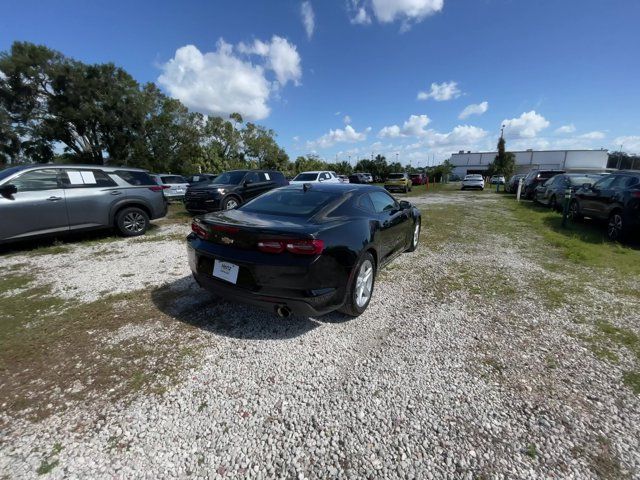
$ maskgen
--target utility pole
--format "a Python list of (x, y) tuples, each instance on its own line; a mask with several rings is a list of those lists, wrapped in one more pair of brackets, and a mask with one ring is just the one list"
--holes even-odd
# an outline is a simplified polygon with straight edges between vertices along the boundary
[(503, 137), (504, 129), (506, 125), (503, 124), (501, 127), (501, 134), (500, 138), (503, 139)]

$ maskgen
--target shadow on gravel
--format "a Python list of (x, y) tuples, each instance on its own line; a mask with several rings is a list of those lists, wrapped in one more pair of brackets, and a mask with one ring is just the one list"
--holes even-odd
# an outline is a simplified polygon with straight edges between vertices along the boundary
[(158, 309), (172, 318), (214, 334), (233, 338), (259, 340), (279, 340), (299, 337), (326, 323), (340, 323), (350, 320), (348, 316), (335, 312), (317, 318), (301, 317), (280, 318), (273, 314), (247, 305), (231, 303), (212, 294), (198, 286), (190, 275), (152, 291), (152, 300)]

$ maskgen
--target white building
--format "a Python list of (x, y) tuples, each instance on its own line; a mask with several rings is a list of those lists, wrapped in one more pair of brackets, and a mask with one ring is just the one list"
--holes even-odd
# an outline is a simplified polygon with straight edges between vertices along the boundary
[[(608, 150), (560, 150), (538, 151), (530, 150), (513, 152), (516, 158), (516, 173), (526, 173), (533, 169), (561, 170), (577, 172), (603, 171), (607, 168)], [(454, 167), (452, 174), (460, 176), (475, 173), (483, 174), (491, 162), (495, 159), (497, 152), (480, 152), (476, 153), (459, 151), (461, 152), (451, 155), (451, 161)]]

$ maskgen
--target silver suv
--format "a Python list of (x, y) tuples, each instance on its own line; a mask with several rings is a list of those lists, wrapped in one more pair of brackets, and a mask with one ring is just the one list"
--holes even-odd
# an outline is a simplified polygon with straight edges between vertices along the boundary
[(0, 244), (41, 235), (53, 235), (73, 231), (115, 227), (123, 236), (135, 236), (144, 234), (149, 225), (149, 220), (166, 216), (167, 203), (162, 192), (163, 187), (157, 184), (145, 170), (120, 167), (77, 165), (40, 164), (12, 167), (0, 171)]

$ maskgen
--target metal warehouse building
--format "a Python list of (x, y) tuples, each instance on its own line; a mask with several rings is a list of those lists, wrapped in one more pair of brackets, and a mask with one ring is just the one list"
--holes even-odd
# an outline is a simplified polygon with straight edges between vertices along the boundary
[[(577, 172), (602, 171), (607, 168), (608, 150), (559, 150), (537, 151), (531, 150), (511, 152), (516, 155), (516, 173), (526, 173), (533, 169), (554, 169)], [(454, 167), (452, 174), (460, 176), (477, 173), (483, 174), (491, 162), (495, 159), (497, 152), (481, 152), (475, 153), (462, 151), (451, 156), (451, 162)]]

